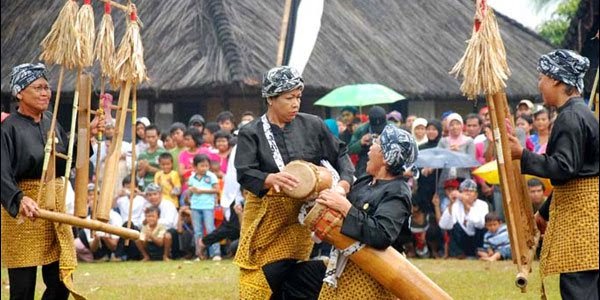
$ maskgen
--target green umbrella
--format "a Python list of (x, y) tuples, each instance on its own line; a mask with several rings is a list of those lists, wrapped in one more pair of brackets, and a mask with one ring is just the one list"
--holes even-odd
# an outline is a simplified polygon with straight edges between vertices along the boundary
[(362, 107), (367, 105), (393, 103), (397, 101), (405, 99), (406, 98), (402, 95), (389, 88), (379, 84), (356, 84), (352, 85), (348, 85), (337, 88), (314, 103), (317, 105), (331, 107), (356, 106)]

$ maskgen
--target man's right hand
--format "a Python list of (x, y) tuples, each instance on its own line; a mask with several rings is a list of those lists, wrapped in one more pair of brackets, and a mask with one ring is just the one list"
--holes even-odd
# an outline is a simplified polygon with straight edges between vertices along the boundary
[(38, 212), (39, 207), (38, 206), (36, 202), (31, 198), (27, 196), (24, 196), (21, 200), (19, 211), (21, 215), (28, 218), (33, 221), (39, 215)]

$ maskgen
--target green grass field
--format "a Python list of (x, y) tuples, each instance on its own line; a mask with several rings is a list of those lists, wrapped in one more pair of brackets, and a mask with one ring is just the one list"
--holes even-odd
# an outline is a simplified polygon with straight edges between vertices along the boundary
[[(231, 260), (225, 260), (220, 262), (206, 261), (197, 262), (185, 261), (157, 262), (118, 262), (80, 263), (74, 277), (77, 289), (90, 299), (217, 299), (237, 299), (237, 280), (238, 270)], [(528, 292), (523, 294), (514, 284), (516, 268), (511, 262), (487, 262), (471, 260), (410, 260), (414, 264), (455, 299), (540, 299), (540, 280), (537, 262), (534, 266), (534, 271), (530, 274)], [(546, 279), (547, 291), (550, 299), (560, 299), (558, 288), (558, 276), (553, 276)], [(1, 273), (2, 281), (2, 299), (8, 299), (8, 279), (7, 270), (3, 268)], [(44, 288), (41, 273), (38, 268), (37, 290), (36, 299), (40, 299)]]

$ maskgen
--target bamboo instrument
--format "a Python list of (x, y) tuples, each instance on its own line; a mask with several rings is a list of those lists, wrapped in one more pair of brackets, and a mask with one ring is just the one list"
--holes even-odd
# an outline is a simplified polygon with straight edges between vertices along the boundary
[(75, 198), (74, 215), (81, 218), (85, 218), (88, 214), (87, 191), (87, 186), (89, 182), (89, 162), (90, 142), (89, 124), (92, 82), (91, 77), (87, 74), (83, 74), (80, 79), (79, 88), (82, 98), (79, 104), (78, 116), (77, 143), (77, 156), (75, 166)]
[[(129, 211), (127, 223), (127, 228), (131, 228), (132, 218), (133, 204), (136, 194), (136, 169), (135, 164), (137, 156), (136, 149), (136, 130), (137, 108), (137, 91), (135, 86), (133, 92), (132, 110), (131, 123), (132, 127), (131, 128), (132, 140), (131, 145), (132, 149), (132, 153), (131, 157), (132, 165), (130, 176), (131, 180), (130, 183), (129, 206)], [(126, 240), (124, 245), (129, 246), (129, 240)]]
[[(97, 204), (99, 201), (99, 184), (101, 159), (102, 153), (103, 143), (103, 132), (98, 130), (97, 140), (96, 163), (94, 183), (94, 196), (92, 206), (92, 219), (96, 219)], [(106, 122), (112, 122), (111, 108), (113, 99), (111, 94), (100, 93), (98, 110), (96, 111), (96, 115), (105, 115)]]
[(511, 245), (513, 261), (517, 266), (516, 286), (520, 288), (522, 292), (526, 292), (527, 277), (531, 270), (531, 264), (539, 238), (539, 234), (533, 220), (533, 212), (524, 178), (520, 171), (520, 162), (512, 159), (508, 138), (507, 126), (514, 128), (504, 90), (506, 86), (505, 81), (510, 73), (506, 60), (506, 53), (492, 9), (486, 5), (484, 0), (477, 0), (474, 29), (465, 54), (450, 72), (465, 77), (460, 89), (469, 99), (473, 99), (480, 94), (485, 94), (490, 113), (498, 166), (503, 203)]
[(284, 6), (284, 12), (282, 17), (282, 21), (277, 53), (276, 64), (277, 66), (282, 65), (286, 39), (291, 8), (292, 0), (286, 0)]
[[(70, 178), (74, 144), (75, 140), (76, 123), (77, 117), (79, 99), (80, 85), (82, 73), (82, 68), (80, 67), (77, 73), (77, 81), (73, 99), (71, 119), (71, 124), (69, 134), (69, 140), (67, 152), (66, 161), (64, 181), (64, 186), (67, 187)], [(67, 188), (65, 188), (61, 197), (64, 204), (66, 202)]]
[[(412, 264), (402, 255), (391, 246), (384, 250), (379, 250), (366, 246), (348, 257), (365, 272), (382, 285), (399, 299), (452, 299), (448, 294)], [(321, 204), (316, 203), (304, 220), (304, 224), (321, 239), (332, 244), (339, 249), (347, 249), (357, 241), (341, 233), (341, 226), (343, 218), (341, 214)]]
[(102, 222), (96, 220), (84, 219), (74, 216), (67, 214), (55, 212), (43, 209), (38, 209), (38, 217), (49, 221), (68, 224), (73, 226), (85, 228), (104, 232), (117, 235), (127, 239), (131, 239), (135, 240), (139, 239), (139, 232), (134, 230), (121, 227), (115, 226)]
[[(41, 201), (42, 187), (47, 184), (49, 188), (54, 188), (55, 168), (56, 151), (55, 144), (57, 142), (56, 131), (56, 121), (64, 75), (64, 68), (71, 69), (77, 65), (80, 50), (79, 41), (79, 34), (77, 30), (76, 21), (78, 6), (77, 1), (67, 0), (61, 10), (50, 31), (40, 44), (42, 48), (40, 59), (44, 60), (47, 64), (59, 64), (61, 65), (51, 125), (47, 137), (46, 144), (44, 150), (45, 154), (39, 191), (37, 200)], [(46, 207), (49, 209), (56, 209), (55, 199), (56, 195), (53, 193), (46, 198)]]

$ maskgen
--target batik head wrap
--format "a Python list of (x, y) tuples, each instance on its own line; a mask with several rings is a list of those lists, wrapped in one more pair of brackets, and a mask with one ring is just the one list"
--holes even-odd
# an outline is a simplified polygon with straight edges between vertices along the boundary
[(380, 135), (380, 143), (385, 161), (386, 163), (394, 173), (400, 174), (409, 169), (413, 169), (413, 165), (418, 156), (418, 149), (414, 139), (410, 133), (391, 124), (387, 124)]
[(576, 87), (581, 94), (584, 88), (584, 84), (583, 79), (586, 71), (588, 70), (590, 63), (589, 59), (578, 54), (570, 50), (560, 49), (541, 56), (539, 60), (537, 70), (541, 73), (554, 79), (562, 82), (568, 85)]
[(12, 69), (10, 82), (11, 86), (12, 95), (15, 96), (33, 82), (41, 77), (46, 78), (46, 68), (44, 64), (40, 63), (34, 64), (26, 63), (17, 66)]
[(297, 88), (303, 89), (304, 85), (303, 80), (299, 72), (295, 69), (291, 67), (287, 66), (280, 66), (271, 69), (265, 73), (263, 77), (262, 92), (262, 97), (264, 98), (277, 96), (285, 92), (293, 90)]

